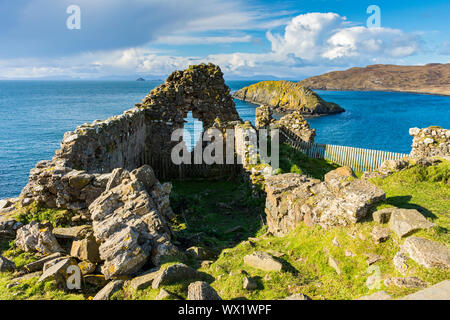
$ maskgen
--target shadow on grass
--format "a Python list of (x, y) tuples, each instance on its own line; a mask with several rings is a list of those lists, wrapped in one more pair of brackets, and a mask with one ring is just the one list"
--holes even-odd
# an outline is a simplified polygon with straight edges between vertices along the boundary
[(393, 196), (395, 197), (390, 197), (386, 199), (386, 203), (399, 208), (406, 209), (416, 209), (426, 217), (433, 219), (433, 220), (439, 218), (435, 215), (429, 210), (419, 205), (410, 202), (412, 198), (412, 196)]

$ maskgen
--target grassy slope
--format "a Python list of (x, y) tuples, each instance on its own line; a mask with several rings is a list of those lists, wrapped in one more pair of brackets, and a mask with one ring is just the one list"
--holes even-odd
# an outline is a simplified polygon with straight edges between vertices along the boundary
[[(251, 198), (249, 191), (239, 180), (210, 182), (193, 181), (175, 182), (171, 202), (177, 215), (174, 231), (176, 244), (183, 249), (193, 245), (201, 245), (214, 250), (221, 255), (210, 267), (201, 267), (195, 260), (180, 256), (167, 264), (181, 261), (203, 272), (203, 279), (211, 283), (224, 299), (278, 299), (300, 292), (317, 299), (351, 299), (383, 289), (395, 297), (402, 296), (416, 290), (391, 287), (370, 290), (365, 283), (370, 275), (365, 254), (372, 253), (382, 255), (384, 259), (376, 264), (380, 269), (382, 277), (401, 276), (393, 267), (391, 262), (402, 241), (394, 235), (385, 243), (376, 246), (369, 237), (375, 223), (370, 220), (345, 228), (336, 228), (325, 231), (319, 227), (309, 228), (302, 224), (288, 236), (280, 238), (263, 236), (266, 227), (260, 225), (265, 203)], [(449, 162), (436, 167), (426, 168), (415, 167), (395, 174), (385, 179), (373, 179), (375, 183), (387, 192), (387, 202), (380, 207), (392, 205), (404, 208), (417, 208), (440, 227), (427, 231), (422, 231), (416, 234), (444, 243), (449, 243), (448, 233), (450, 188), (448, 184)], [(35, 279), (9, 290), (5, 288), (11, 275), (4, 273), (0, 275), (0, 299), (76, 299), (84, 297), (55, 290), (52, 283), (38, 284)], [(303, 159), (303, 155), (284, 149), (282, 168), (284, 172), (291, 171), (294, 164), (305, 174), (320, 178), (334, 167), (326, 162), (317, 163), (314, 159)], [(281, 273), (266, 273), (243, 265), (243, 257), (256, 250), (284, 254), (279, 258), (286, 268)], [(408, 276), (415, 275), (432, 284), (450, 278), (450, 273), (436, 269), (426, 269), (409, 260)], [(149, 288), (138, 292), (129, 289), (120, 291), (114, 296), (118, 299), (154, 299), (160, 291)], [(7, 256), (14, 256), (15, 263), (22, 265), (35, 258), (3, 244), (0, 249)], [(242, 288), (242, 269), (256, 279), (259, 285), (258, 291), (247, 291)], [(164, 288), (182, 298), (186, 298), (188, 281)], [(328, 257), (324, 248), (338, 261), (343, 272), (339, 276), (328, 264)], [(355, 257), (345, 257), (345, 250), (353, 252)], [(341, 246), (337, 247), (331, 243), (335, 236)], [(368, 240), (362, 240), (358, 235), (362, 235)], [(250, 237), (252, 241), (242, 241)]]

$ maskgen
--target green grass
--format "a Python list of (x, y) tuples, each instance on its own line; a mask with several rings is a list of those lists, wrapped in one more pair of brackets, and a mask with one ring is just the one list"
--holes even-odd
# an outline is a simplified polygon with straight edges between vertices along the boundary
[(55, 281), (38, 282), (38, 278), (30, 279), (22, 282), (18, 285), (8, 289), (6, 286), (12, 278), (11, 273), (0, 273), (0, 300), (82, 300), (85, 298), (80, 294), (68, 293), (64, 291), (57, 289), (55, 285)]
[(24, 224), (28, 224), (33, 221), (44, 222), (49, 222), (55, 227), (64, 227), (68, 226), (71, 220), (73, 213), (69, 210), (44, 208), (39, 206), (35, 203), (33, 203), (28, 206), (19, 208), (16, 210), (15, 217), (16, 220)]
[(239, 180), (232, 179), (228, 181), (193, 181), (173, 182), (173, 190), (171, 196), (171, 205), (177, 216), (174, 222), (175, 239), (185, 248), (195, 245), (207, 247), (218, 252), (222, 249), (235, 245), (243, 240), (257, 235), (264, 218), (264, 199), (253, 199), (250, 195), (249, 187)]
[[(264, 235), (267, 227), (263, 225), (264, 215), (264, 199), (252, 198), (249, 186), (236, 178), (225, 181), (174, 181), (171, 197), (171, 205), (177, 215), (173, 222), (175, 244), (182, 250), (192, 246), (201, 246), (211, 249), (220, 256), (210, 267), (200, 267), (200, 263), (188, 256), (180, 255), (167, 260), (163, 268), (177, 262), (182, 262), (203, 272), (202, 279), (210, 283), (223, 299), (281, 299), (293, 294), (302, 293), (314, 299), (354, 299), (383, 289), (396, 298), (419, 290), (384, 286), (381, 280), (379, 288), (370, 289), (365, 282), (372, 273), (367, 263), (367, 254), (379, 254), (384, 258), (374, 265), (379, 269), (382, 280), (391, 277), (403, 277), (393, 266), (392, 260), (403, 241), (394, 234), (384, 243), (374, 244), (369, 233), (376, 224), (370, 216), (362, 222), (346, 227), (338, 227), (326, 230), (319, 227), (309, 228), (302, 223), (286, 237), (278, 237)], [(443, 162), (436, 166), (426, 168), (418, 166), (396, 173), (386, 178), (376, 178), (371, 181), (386, 192), (387, 200), (376, 209), (391, 206), (417, 209), (438, 226), (429, 230), (414, 234), (449, 245), (450, 240), (448, 234), (450, 209), (449, 162)], [(0, 277), (0, 299), (83, 299), (83, 295), (67, 293), (56, 289), (54, 282), (38, 283), (33, 279), (10, 289), (5, 289), (12, 275), (4, 272)], [(298, 172), (319, 178), (336, 167), (326, 162), (308, 158), (283, 146), (282, 170)], [(278, 259), (284, 266), (282, 272), (266, 272), (243, 265), (243, 257), (257, 250), (282, 254)], [(406, 276), (416, 276), (432, 285), (450, 278), (450, 271), (436, 268), (426, 269), (409, 259), (407, 263), (409, 267)], [(16, 262), (19, 267), (36, 259), (33, 254), (23, 253), (12, 243), (0, 243), (0, 253)], [(160, 290), (149, 288), (137, 292), (127, 288), (114, 294), (113, 299), (147, 300), (156, 298)], [(186, 298), (189, 281), (162, 287), (180, 298)], [(242, 288), (244, 276), (254, 277), (258, 285), (258, 290), (248, 291)], [(339, 263), (342, 274), (338, 275), (334, 269), (328, 265), (328, 255), (333, 256)], [(332, 244), (334, 237), (341, 243), (339, 247)], [(355, 256), (346, 256), (345, 251), (351, 251)]]
[(280, 163), (281, 173), (294, 173), (307, 175), (314, 178), (319, 179), (323, 179), (325, 174), (335, 169), (340, 166), (324, 160), (320, 159), (316, 159), (310, 158), (303, 153), (297, 150), (286, 144), (280, 144)]

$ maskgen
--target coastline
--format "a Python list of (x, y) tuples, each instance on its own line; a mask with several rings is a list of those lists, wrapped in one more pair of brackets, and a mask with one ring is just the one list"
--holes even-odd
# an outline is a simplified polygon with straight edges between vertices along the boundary
[(399, 90), (377, 89), (347, 89), (329, 88), (309, 87), (309, 88), (313, 90), (330, 91), (352, 92), (377, 92), (398, 93), (404, 93), (428, 95), (447, 97), (450, 97), (450, 92), (448, 93), (438, 93), (426, 91), (422, 92), (423, 91), (416, 91), (397, 89)]

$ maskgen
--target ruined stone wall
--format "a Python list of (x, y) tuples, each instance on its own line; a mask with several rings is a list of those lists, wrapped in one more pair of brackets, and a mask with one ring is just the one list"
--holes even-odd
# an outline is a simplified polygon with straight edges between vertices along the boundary
[[(192, 110), (194, 117), (203, 122), (204, 131), (213, 127), (225, 132), (225, 128), (232, 128), (241, 121), (230, 93), (230, 89), (225, 84), (221, 70), (218, 66), (201, 64), (182, 71), (176, 71), (169, 76), (165, 83), (151, 91), (140, 104), (118, 116), (104, 120), (82, 125), (64, 135), (60, 150), (56, 151), (52, 161), (40, 162), (30, 173), (29, 182), (21, 194), (22, 204), (26, 205), (34, 201), (51, 208), (64, 208), (85, 213), (88, 207), (105, 189), (106, 175), (115, 169), (120, 168), (131, 171), (146, 164), (155, 168), (156, 175), (168, 179), (181, 175), (189, 176), (214, 177), (234, 172), (236, 168), (216, 166), (199, 166), (193, 167), (172, 165), (170, 152), (179, 141), (171, 141), (173, 130), (183, 129), (186, 115)], [(204, 147), (209, 143), (201, 142)]]
[(412, 150), (410, 154), (413, 157), (422, 157), (445, 156), (450, 156), (450, 130), (439, 127), (430, 127), (421, 129), (417, 128), (411, 128), (409, 131), (410, 135), (414, 137), (412, 146)]
[(147, 125), (145, 109), (134, 108), (125, 112), (121, 115), (113, 117), (103, 121), (96, 121), (91, 124), (85, 124), (76, 128), (76, 130), (65, 134), (61, 145), (61, 149), (56, 151), (53, 161), (64, 167), (68, 167), (93, 173), (106, 173), (111, 171), (116, 168), (124, 168), (130, 170), (134, 169), (145, 163), (145, 157), (147, 134)]

